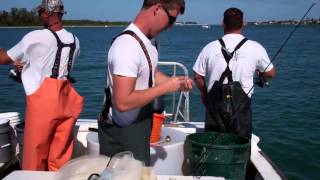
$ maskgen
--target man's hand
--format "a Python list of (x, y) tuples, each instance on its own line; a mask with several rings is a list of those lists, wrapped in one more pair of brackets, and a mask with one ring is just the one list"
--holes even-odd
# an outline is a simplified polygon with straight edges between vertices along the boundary
[(192, 88), (193, 84), (193, 80), (187, 77), (185, 77), (185, 81), (184, 86), (180, 89), (183, 91), (190, 91)]
[(192, 89), (192, 80), (186, 77), (182, 76), (177, 76), (179, 77), (174, 76), (170, 78), (165, 82), (167, 84), (165, 84), (167, 88), (167, 93), (170, 93), (175, 92), (180, 90), (181, 91), (187, 91), (191, 89)]
[(14, 64), (16, 68), (19, 72), (21, 72), (24, 66), (24, 64), (19, 62), (19, 60), (14, 63)]
[(268, 86), (269, 86), (269, 81), (268, 83), (267, 77), (273, 77), (275, 76), (275, 72), (274, 67), (271, 71), (265, 72), (259, 72), (257, 69), (256, 72), (257, 78), (255, 82), (254, 82), (257, 86), (262, 88)]

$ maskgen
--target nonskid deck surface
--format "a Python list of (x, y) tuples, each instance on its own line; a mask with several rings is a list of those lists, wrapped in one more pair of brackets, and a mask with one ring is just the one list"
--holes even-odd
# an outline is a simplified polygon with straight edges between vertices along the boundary
[[(30, 171), (15, 171), (3, 179), (6, 180), (49, 180), (56, 180), (55, 177), (56, 173), (52, 172), (48, 172)], [(158, 175), (156, 180), (194, 180), (194, 177), (190, 176), (174, 176)], [(224, 178), (214, 177), (201, 177), (201, 178), (197, 180), (224, 180)], [(128, 180), (130, 179), (126, 179), (124, 180)]]
[[(160, 139), (160, 142), (151, 145), (151, 156), (154, 162), (152, 164), (157, 176), (158, 180), (168, 180), (173, 178), (177, 180), (183, 180), (194, 179), (190, 176), (184, 176), (179, 167), (175, 167), (174, 164), (178, 163), (182, 163), (184, 157), (182, 148), (187, 135), (197, 132), (202, 132), (204, 127), (204, 122), (180, 122), (178, 123), (166, 124), (163, 129), (161, 137), (171, 136), (171, 140), (170, 143), (163, 143)], [(253, 179), (287, 179), (279, 172), (277, 172), (272, 163), (265, 155), (258, 146), (260, 139), (253, 134), (251, 142), (251, 159), (253, 170)], [(87, 136), (90, 132), (89, 129), (93, 130), (97, 128), (97, 120), (93, 119), (79, 119), (76, 124), (75, 131), (76, 144), (75, 148), (74, 157), (82, 156), (88, 153), (87, 140)], [(19, 171), (14, 171), (4, 179), (43, 179), (44, 177), (49, 180), (54, 177), (54, 173), (50, 172), (41, 172)], [(162, 155), (158, 152), (164, 152), (168, 154), (166, 159), (157, 158)], [(203, 177), (199, 180), (214, 179), (223, 179), (225, 178), (211, 177)], [(157, 151), (157, 147), (163, 150), (161, 151)]]
[[(260, 141), (259, 137), (253, 134), (251, 141), (251, 159), (253, 176), (255, 177), (258, 176), (265, 179), (286, 179), (282, 172), (276, 170), (277, 168), (270, 160), (262, 151), (258, 145)], [(169, 149), (180, 143), (184, 144), (185, 137), (190, 134), (198, 132), (203, 132), (204, 128), (204, 122), (178, 122), (176, 123), (165, 124), (163, 130), (161, 137), (162, 137), (162, 141), (168, 135), (172, 136), (171, 139), (173, 139), (171, 143), (163, 143), (160, 139), (160, 143), (154, 147)], [(96, 120), (90, 119), (85, 119), (83, 120), (78, 120), (77, 124), (80, 130), (88, 132), (88, 127), (97, 127)], [(170, 165), (174, 162), (168, 161), (160, 161), (160, 164), (152, 164), (155, 166), (155, 170), (161, 171), (163, 174), (163, 168), (165, 172), (170, 171)], [(174, 155), (175, 159), (173, 160), (176, 161), (180, 155), (178, 154)], [(155, 150), (151, 147), (151, 153)], [(86, 139), (82, 141), (86, 143)], [(162, 167), (169, 167), (167, 169)], [(179, 171), (180, 175), (183, 173)], [(183, 151), (179, 151), (182, 153), (183, 155)], [(175, 167), (171, 169), (176, 169)], [(257, 179), (256, 177), (252, 179)], [(83, 132), (81, 133), (87, 133)]]

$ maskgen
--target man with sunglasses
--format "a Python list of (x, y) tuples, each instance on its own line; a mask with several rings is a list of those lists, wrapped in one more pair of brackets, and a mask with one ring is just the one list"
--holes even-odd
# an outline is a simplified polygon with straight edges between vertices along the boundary
[(63, 28), (62, 21), (62, 17), (65, 12), (64, 7), (61, 0), (43, 0), (41, 4), (37, 9), (41, 21), (46, 29), (32, 31), (23, 37), (22, 40), (7, 52), (0, 51), (0, 64), (9, 64), (15, 62), (24, 64), (21, 75), (22, 81), (26, 94), (26, 115), (24, 136), (22, 170), (47, 170), (54, 171), (58, 169), (70, 159), (73, 151), (73, 144), (72, 131), (76, 120), (82, 110), (83, 103), (83, 99), (72, 86), (70, 74), (74, 62), (79, 53), (79, 41), (74, 35)]
[(136, 159), (143, 161), (146, 165), (150, 165), (150, 149), (149, 142), (152, 124), (153, 106), (154, 99), (167, 93), (173, 92), (181, 90), (183, 91), (192, 89), (192, 80), (186, 77), (168, 77), (157, 69), (158, 55), (157, 47), (154, 38), (161, 32), (173, 25), (178, 15), (184, 13), (185, 5), (184, 0), (144, 0), (143, 6), (133, 22), (119, 35), (115, 38), (109, 50), (108, 57), (107, 82), (105, 88), (106, 97), (103, 109), (99, 116), (99, 132), (100, 153), (110, 156), (123, 151), (131, 151)]

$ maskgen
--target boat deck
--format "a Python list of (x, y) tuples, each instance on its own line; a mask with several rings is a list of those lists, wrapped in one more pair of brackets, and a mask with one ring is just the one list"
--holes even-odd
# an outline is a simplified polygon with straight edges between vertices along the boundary
[[(56, 180), (55, 177), (56, 172), (48, 172), (30, 171), (15, 171), (3, 179), (6, 180), (48, 180)], [(157, 178), (157, 180), (194, 180), (194, 177), (190, 176), (174, 176), (158, 175)], [(202, 177), (197, 180), (224, 180), (224, 178), (214, 177)]]

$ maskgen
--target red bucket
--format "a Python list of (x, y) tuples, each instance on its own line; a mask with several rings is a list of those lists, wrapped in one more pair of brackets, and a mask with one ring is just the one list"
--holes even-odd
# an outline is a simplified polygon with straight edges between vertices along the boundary
[(163, 123), (165, 119), (165, 115), (164, 114), (160, 114), (154, 113), (153, 116), (153, 125), (151, 134), (150, 139), (150, 143), (155, 143), (159, 141), (160, 141), (161, 134), (161, 130)]

